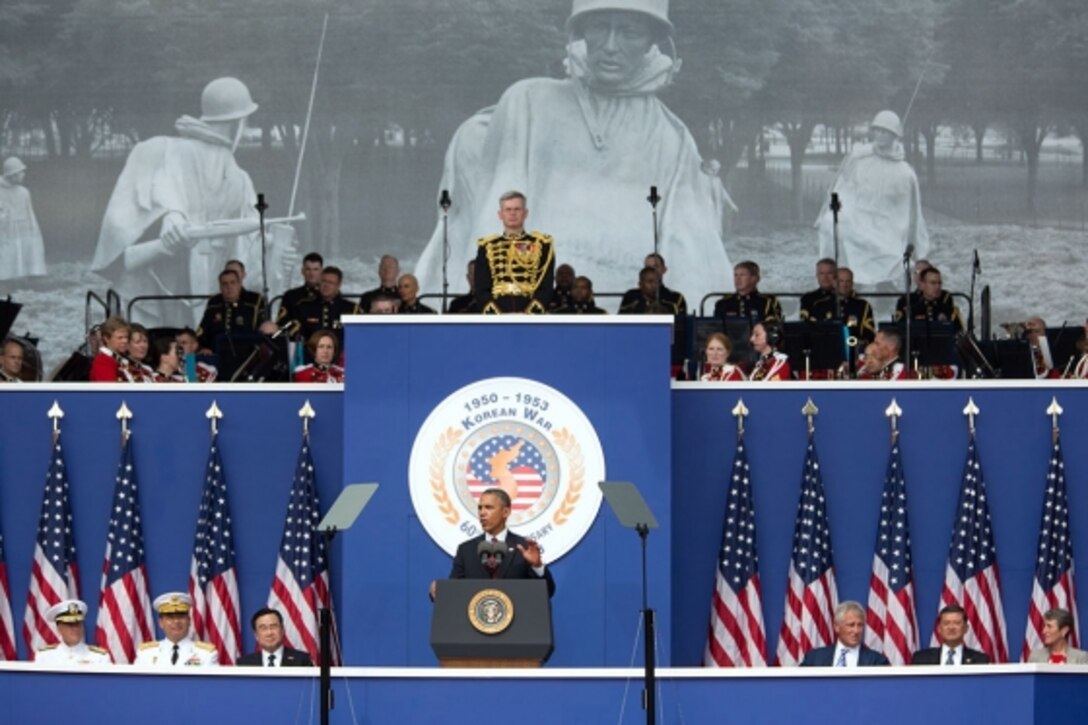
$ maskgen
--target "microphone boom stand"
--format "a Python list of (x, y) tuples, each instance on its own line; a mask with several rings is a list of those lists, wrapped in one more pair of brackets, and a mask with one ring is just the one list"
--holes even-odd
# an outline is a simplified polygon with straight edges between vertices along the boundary
[(448, 212), (452, 204), (448, 190), (443, 188), (439, 202), (442, 213), (443, 250), (442, 265), (442, 313), (448, 312), (448, 262), (450, 254), (450, 249), (448, 237)]
[(265, 200), (265, 195), (262, 193), (257, 193), (257, 202), (254, 207), (258, 211), (261, 246), (262, 291), (262, 305), (266, 307), (269, 303), (269, 293), (267, 267), (266, 261), (267, 253), (266, 230), (266, 221), (265, 212), (269, 207)]

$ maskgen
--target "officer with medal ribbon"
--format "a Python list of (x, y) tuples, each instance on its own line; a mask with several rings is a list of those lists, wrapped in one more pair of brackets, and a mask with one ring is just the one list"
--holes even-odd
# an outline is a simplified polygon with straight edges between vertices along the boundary
[(140, 647), (134, 664), (138, 665), (164, 667), (179, 666), (205, 666), (218, 664), (218, 653), (215, 646), (207, 642), (193, 640), (190, 634), (191, 622), (190, 612), (192, 601), (189, 595), (181, 592), (171, 592), (162, 595), (154, 600), (153, 605), (159, 616), (159, 623), (165, 636), (162, 640), (143, 643)]
[(54, 623), (61, 638), (60, 644), (49, 645), (38, 650), (34, 657), (36, 664), (60, 667), (111, 664), (111, 659), (107, 649), (94, 645), (88, 645), (85, 641), (84, 622), (87, 606), (82, 600), (69, 599), (60, 602), (46, 611), (46, 619)]
[(477, 307), (485, 314), (522, 313), (542, 314), (547, 311), (553, 291), (554, 253), (552, 236), (538, 232), (526, 232), (523, 225), (528, 214), (525, 197), (520, 191), (508, 191), (500, 196), (498, 216), (504, 228), (502, 233), (481, 238), (477, 243), (475, 292), (477, 296)]

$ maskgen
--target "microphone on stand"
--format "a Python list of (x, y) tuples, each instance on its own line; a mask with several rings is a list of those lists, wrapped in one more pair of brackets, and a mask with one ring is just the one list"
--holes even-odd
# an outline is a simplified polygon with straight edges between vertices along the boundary
[(452, 205), (452, 201), (448, 189), (442, 189), (441, 192), (439, 203), (440, 208), (445, 212), (449, 210)]
[(913, 243), (909, 243), (906, 248), (903, 255), (903, 261), (908, 262), (912, 257), (914, 253), (915, 248)]
[(981, 271), (980, 258), (977, 249), (975, 249), (974, 252), (973, 271), (977, 274), (981, 275)]
[(656, 185), (652, 185), (650, 188), (650, 192), (647, 200), (655, 209), (661, 198), (658, 194), (658, 189)]

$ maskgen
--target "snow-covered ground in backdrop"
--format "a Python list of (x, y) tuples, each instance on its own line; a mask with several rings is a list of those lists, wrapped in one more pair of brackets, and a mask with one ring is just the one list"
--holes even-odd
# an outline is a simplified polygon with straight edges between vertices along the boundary
[[(968, 292), (973, 249), (979, 251), (982, 272), (976, 290), (976, 303), (983, 284), (991, 287), (994, 326), (1038, 314), (1051, 326), (1081, 326), (1088, 315), (1088, 258), (1088, 236), (1085, 232), (1014, 226), (965, 225), (946, 218), (936, 220), (927, 213), (933, 249), (929, 259), (943, 271), (946, 290)], [(19, 336), (28, 333), (39, 338), (44, 370), (49, 372), (64, 361), (81, 343), (85, 326), (85, 294), (91, 289), (104, 296), (108, 286), (104, 279), (89, 271), (89, 263), (66, 262), (51, 265), (48, 277), (28, 282), (6, 281), (0, 284), (0, 294), (24, 305), (12, 331)], [(803, 292), (815, 287), (816, 237), (811, 227), (746, 232), (732, 236), (727, 245), (732, 262), (753, 258), (763, 268), (762, 290)], [(352, 259), (338, 262), (345, 272), (345, 290), (360, 291), (374, 287), (377, 281), (377, 259)], [(877, 306), (878, 319), (886, 319), (891, 313), (890, 302)], [(683, 281), (666, 277), (666, 284), (683, 292)], [(722, 291), (733, 289), (730, 272), (722, 279)], [(460, 277), (450, 282), (452, 291), (462, 292), (463, 283)], [(696, 309), (699, 301), (689, 299), (689, 308)], [(632, 287), (637, 279), (637, 270), (632, 270)], [(797, 306), (785, 305), (787, 316)], [(403, 264), (402, 271), (410, 271), (409, 264)], [(558, 259), (562, 262), (560, 239)]]

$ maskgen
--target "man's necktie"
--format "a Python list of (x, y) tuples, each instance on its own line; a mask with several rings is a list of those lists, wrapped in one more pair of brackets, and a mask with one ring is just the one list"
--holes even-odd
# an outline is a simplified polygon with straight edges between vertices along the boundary
[(948, 651), (946, 660), (944, 664), (947, 665), (955, 665), (955, 650), (950, 648)]
[(274, 653), (270, 653), (268, 657), (268, 661), (267, 666), (270, 667), (275, 667), (276, 665), (275, 660), (276, 656)]
[(843, 649), (844, 650), (840, 650), (838, 657), (835, 664), (836, 667), (846, 667), (846, 662), (847, 650)]
[(177, 664), (179, 657), (179, 646), (176, 642), (173, 647), (171, 658), (171, 664), (173, 665)]
[[(497, 560), (493, 554), (488, 564), (489, 571), (491, 579), (496, 579), (498, 575), (498, 571), (499, 565)], [(490, 543), (495, 546), (499, 543), (497, 537), (493, 536), (492, 535)]]

